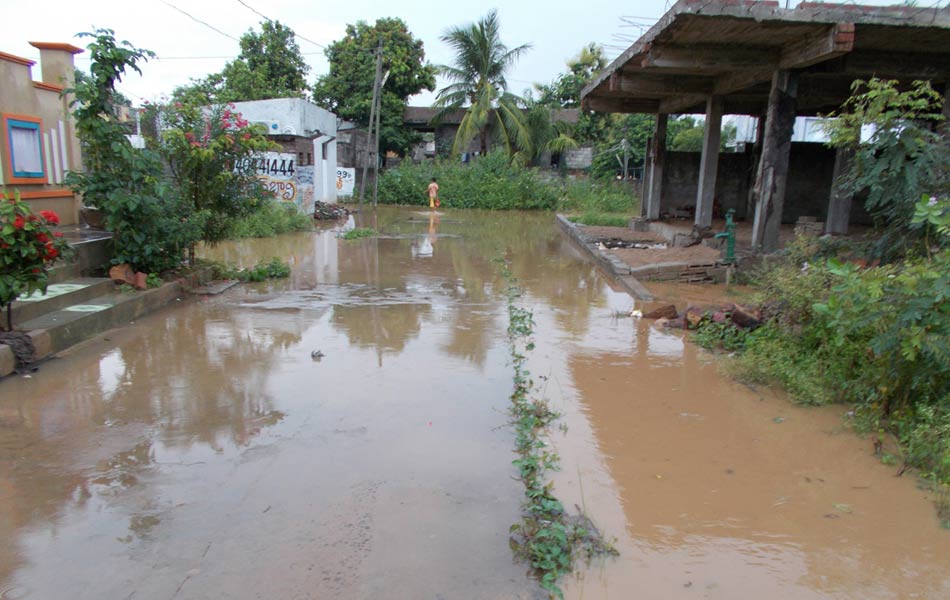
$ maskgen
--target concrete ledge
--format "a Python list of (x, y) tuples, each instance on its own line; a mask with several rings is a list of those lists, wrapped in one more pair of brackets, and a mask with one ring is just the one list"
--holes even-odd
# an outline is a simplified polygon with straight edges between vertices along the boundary
[(15, 357), (11, 348), (4, 344), (0, 344), (0, 377), (4, 377), (14, 372), (15, 368)]
[[(34, 362), (38, 362), (48, 357), (51, 353), (51, 347), (52, 341), (47, 331), (43, 330), (26, 332), (32, 339), (34, 347)], [(4, 344), (0, 344), (0, 377), (4, 377), (13, 373), (16, 368), (16, 359), (11, 347)]]
[(596, 244), (589, 242), (581, 232), (579, 227), (559, 213), (556, 217), (558, 225), (569, 237), (573, 241), (619, 286), (623, 288), (635, 298), (646, 301), (651, 301), (655, 298), (634, 276), (630, 267), (614, 255), (601, 251)]

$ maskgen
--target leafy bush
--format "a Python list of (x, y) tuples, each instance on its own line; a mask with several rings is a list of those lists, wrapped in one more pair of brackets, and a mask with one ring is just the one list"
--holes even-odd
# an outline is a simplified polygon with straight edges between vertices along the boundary
[(168, 169), (170, 180), (178, 197), (187, 203), (195, 221), (200, 224), (200, 239), (209, 244), (213, 244), (226, 238), (232, 220), (250, 215), (261, 207), (269, 196), (257, 176), (255, 165), (258, 154), (274, 148), (260, 125), (253, 126), (233, 109), (234, 105), (205, 107), (197, 103), (187, 104), (177, 102), (163, 107), (152, 106), (152, 110), (159, 113), (163, 127), (159, 139), (150, 141), (157, 147)]
[(261, 282), (267, 279), (274, 278), (285, 278), (289, 276), (291, 272), (290, 266), (275, 256), (270, 262), (262, 262), (250, 269), (245, 269), (237, 272), (237, 277), (242, 281)]
[(718, 323), (708, 318), (701, 320), (693, 337), (694, 341), (703, 347), (712, 350), (738, 351), (744, 348), (748, 334), (748, 330), (736, 327), (729, 321)]
[(313, 220), (310, 216), (298, 211), (295, 205), (280, 202), (276, 200), (269, 200), (258, 210), (242, 218), (231, 221), (225, 236), (229, 239), (268, 237), (290, 232), (311, 230), (313, 226)]
[(155, 288), (163, 286), (164, 281), (158, 274), (154, 273), (148, 273), (146, 280), (146, 284), (148, 288)]
[(83, 154), (85, 170), (81, 172), (69, 171), (66, 181), (73, 190), (82, 195), (86, 204), (101, 209), (105, 215), (105, 225), (113, 234), (113, 264), (127, 263), (143, 272), (162, 272), (178, 266), (184, 249), (190, 247), (200, 236), (201, 228), (188, 205), (163, 182), (164, 170), (160, 157), (154, 151), (134, 149), (126, 136), (127, 130), (116, 113), (117, 97), (115, 86), (128, 69), (140, 72), (138, 64), (153, 56), (152, 52), (132, 47), (128, 42), (116, 43), (113, 30), (99, 29), (79, 35), (94, 38), (89, 48), (92, 61), (89, 76), (77, 71), (75, 85), (65, 91), (76, 96), (71, 105)]
[[(950, 150), (947, 138), (936, 131), (935, 125), (943, 120), (941, 113), (942, 96), (930, 87), (929, 82), (916, 81), (909, 89), (901, 92), (899, 82), (874, 78), (868, 81), (856, 80), (852, 87), (855, 93), (828, 127), (833, 146), (850, 150), (853, 156), (852, 165), (840, 185), (855, 193), (867, 192), (866, 208), (885, 231), (877, 249), (879, 255), (888, 260), (898, 259), (926, 235), (928, 228), (914, 222), (915, 205), (924, 197), (944, 195), (950, 191)], [(870, 135), (864, 135), (868, 125), (872, 125)]]
[(35, 291), (46, 292), (48, 282), (47, 269), (68, 247), (61, 233), (51, 231), (50, 227), (59, 224), (59, 217), (55, 212), (44, 210), (35, 216), (27, 202), (21, 200), (17, 191), (11, 199), (0, 191), (0, 309), (9, 305), (22, 294), (30, 294)]
[(379, 199), (380, 203), (428, 206), (427, 186), (433, 176), (439, 180), (441, 206), (453, 208), (477, 208), (497, 210), (512, 209), (555, 209), (558, 195), (555, 187), (542, 181), (535, 171), (511, 165), (503, 151), (495, 151), (467, 165), (450, 161), (439, 161), (417, 165), (404, 164), (381, 174), (379, 184)]

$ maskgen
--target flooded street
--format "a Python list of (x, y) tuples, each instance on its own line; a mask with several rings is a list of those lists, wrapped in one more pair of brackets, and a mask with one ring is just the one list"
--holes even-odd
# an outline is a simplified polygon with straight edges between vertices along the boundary
[[(565, 506), (580, 505), (615, 543), (620, 558), (595, 561), (564, 582), (567, 598), (938, 598), (950, 596), (950, 532), (940, 529), (930, 500), (910, 476), (900, 477), (873, 457), (871, 443), (842, 428), (841, 408), (801, 409), (764, 390), (752, 390), (721, 375), (711, 357), (675, 334), (626, 317), (635, 302), (609, 284), (558, 231), (550, 214), (450, 212), (435, 218), (406, 209), (382, 208), (356, 216), (355, 225), (381, 230), (382, 237), (348, 242), (327, 231), (221, 245), (207, 255), (244, 267), (277, 256), (294, 266), (290, 279), (235, 287), (219, 296), (190, 298), (48, 361), (31, 377), (10, 377), (0, 386), (0, 599), (411, 598), (546, 598), (508, 547), (509, 526), (518, 521), (523, 485), (513, 478), (513, 438), (505, 413), (512, 384), (507, 345), (504, 283), (492, 258), (507, 255), (537, 322), (531, 371), (548, 377), (543, 392), (563, 415), (566, 431), (553, 434), (563, 469), (553, 477)], [(656, 293), (668, 297), (681, 293), (669, 285)]]

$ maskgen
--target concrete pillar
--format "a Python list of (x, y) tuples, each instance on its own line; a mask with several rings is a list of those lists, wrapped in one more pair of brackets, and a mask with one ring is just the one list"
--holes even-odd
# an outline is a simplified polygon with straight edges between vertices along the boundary
[(844, 189), (841, 185), (842, 181), (850, 169), (853, 156), (853, 150), (839, 147), (836, 151), (832, 183), (826, 221), (825, 234), (842, 235), (847, 233), (849, 224), (853, 192), (849, 189)]
[(665, 163), (668, 114), (657, 114), (655, 133), (653, 138), (651, 167), (649, 212), (646, 216), (651, 220), (658, 220), (660, 213), (662, 193), (663, 173)]
[(712, 222), (712, 211), (715, 192), (719, 152), (723, 106), (722, 96), (710, 96), (707, 100), (704, 139), (703, 143), (696, 203), (695, 220), (695, 225), (701, 228), (710, 227)]
[(752, 185), (749, 185), (746, 201), (745, 213), (742, 218), (749, 219), (754, 215), (756, 199), (755, 195), (754, 186), (759, 164), (761, 157), (764, 138), (764, 128), (766, 120), (766, 115), (762, 114), (757, 117), (756, 130), (756, 139), (753, 146), (752, 157), (752, 163), (747, 176)]
[(641, 192), (640, 196), (641, 200), (640, 213), (640, 217), (648, 217), (649, 213), (649, 208), (651, 187), (652, 165), (652, 150), (653, 138), (647, 138), (645, 152), (643, 176), (641, 183)]
[(782, 211), (785, 198), (792, 133), (795, 120), (798, 72), (778, 69), (773, 75), (765, 124), (762, 154), (758, 168), (754, 190), (756, 200), (752, 244), (754, 251), (771, 252), (778, 248)]

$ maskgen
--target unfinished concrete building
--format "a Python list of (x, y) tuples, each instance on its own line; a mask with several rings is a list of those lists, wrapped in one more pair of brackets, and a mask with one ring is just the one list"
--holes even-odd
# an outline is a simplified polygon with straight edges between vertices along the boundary
[[(643, 216), (654, 221), (687, 190), (694, 191), (694, 224), (700, 228), (711, 226), (714, 207), (731, 208), (752, 223), (752, 249), (769, 252), (778, 246), (780, 224), (809, 213), (823, 219), (826, 233), (843, 234), (862, 208), (847, 194), (835, 193), (832, 182), (845, 166), (847, 155), (815, 143), (799, 151), (791, 142), (795, 117), (835, 112), (850, 95), (853, 81), (875, 77), (904, 81), (927, 80), (946, 97), (950, 80), (950, 8), (904, 6), (873, 6), (804, 2), (792, 9), (782, 8), (778, 2), (738, 0), (680, 0), (582, 91), (582, 108), (593, 111), (656, 114), (656, 131), (648, 149), (643, 188)], [(669, 115), (704, 113), (707, 126), (701, 156), (694, 168), (683, 168), (681, 160), (671, 167), (665, 143)], [(760, 123), (758, 141), (745, 156), (720, 156), (720, 128), (723, 114), (758, 116)]]

